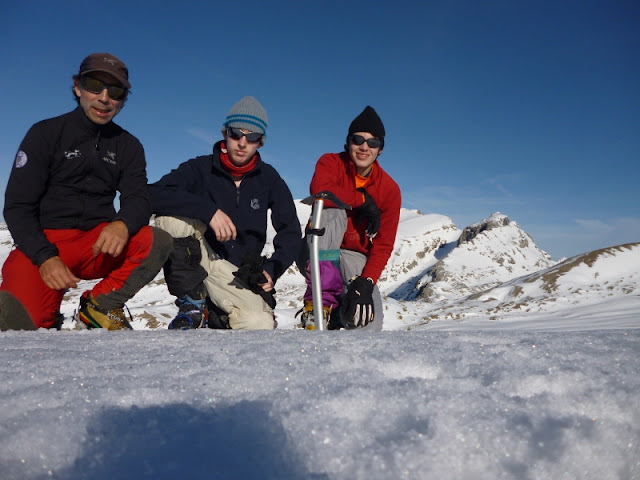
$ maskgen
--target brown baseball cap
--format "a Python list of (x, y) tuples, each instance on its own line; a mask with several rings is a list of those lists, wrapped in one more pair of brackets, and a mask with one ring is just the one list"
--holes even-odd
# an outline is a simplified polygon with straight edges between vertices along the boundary
[(79, 75), (83, 75), (89, 73), (98, 71), (108, 73), (118, 80), (123, 86), (130, 90), (131, 86), (128, 80), (128, 70), (125, 64), (120, 59), (113, 55), (108, 53), (92, 53), (84, 59), (80, 66)]

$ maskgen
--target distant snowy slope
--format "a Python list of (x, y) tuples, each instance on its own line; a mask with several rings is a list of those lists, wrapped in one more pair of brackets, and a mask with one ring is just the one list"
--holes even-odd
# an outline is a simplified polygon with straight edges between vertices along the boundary
[[(617, 323), (619, 328), (640, 326), (640, 242), (605, 248), (573, 257), (551, 267), (509, 281), (463, 298), (436, 304), (429, 312), (429, 321), (448, 319), (466, 323), (480, 320), (486, 326), (503, 327), (510, 323), (517, 322), (511, 326), (522, 327), (528, 323), (532, 325), (539, 319), (556, 318), (563, 328), (591, 329), (604, 328), (608, 325), (602, 322), (603, 318), (615, 319), (619, 316), (627, 317), (627, 322)], [(545, 327), (553, 329), (553, 322), (548, 322)]]
[(447, 216), (433, 214), (424, 215), (417, 211), (402, 209), (398, 231), (392, 255), (379, 281), (379, 285), (383, 293), (398, 299), (404, 299), (413, 291), (416, 281), (454, 246), (458, 239), (460, 231)]
[[(567, 306), (592, 303), (624, 295), (640, 297), (640, 243), (635, 243), (601, 249), (574, 257), (550, 268), (520, 278), (484, 292), (471, 296), (470, 298), (488, 303), (497, 302), (506, 309), (522, 309), (526, 311), (533, 311), (546, 305), (551, 305), (556, 311)], [(535, 302), (543, 299), (544, 303), (536, 307)]]

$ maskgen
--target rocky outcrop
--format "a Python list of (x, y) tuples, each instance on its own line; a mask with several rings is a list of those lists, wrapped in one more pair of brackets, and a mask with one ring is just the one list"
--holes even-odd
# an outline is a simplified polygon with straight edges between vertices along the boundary
[(508, 225), (510, 221), (508, 217), (498, 212), (494, 212), (490, 217), (466, 227), (462, 232), (458, 241), (458, 245), (471, 241), (484, 231)]

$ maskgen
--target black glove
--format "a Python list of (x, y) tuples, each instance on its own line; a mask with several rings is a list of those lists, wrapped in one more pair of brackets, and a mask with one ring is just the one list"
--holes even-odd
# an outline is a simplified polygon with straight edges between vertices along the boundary
[(358, 276), (352, 280), (342, 301), (341, 308), (341, 320), (344, 328), (349, 329), (360, 327), (364, 327), (374, 320), (374, 308), (372, 296), (374, 285), (371, 279)]
[(367, 233), (370, 238), (373, 238), (378, 232), (380, 225), (380, 211), (372, 197), (368, 194), (364, 188), (358, 188), (357, 190), (363, 194), (365, 198), (365, 202), (361, 206), (353, 208), (354, 214), (355, 212), (354, 219), (358, 223), (366, 219), (367, 221)]
[(237, 271), (233, 272), (234, 276), (242, 286), (261, 296), (272, 309), (276, 307), (276, 301), (274, 296), (275, 290), (268, 292), (263, 289), (259, 284), (263, 284), (268, 281), (263, 272), (264, 257), (254, 254), (248, 254), (244, 257), (242, 266)]

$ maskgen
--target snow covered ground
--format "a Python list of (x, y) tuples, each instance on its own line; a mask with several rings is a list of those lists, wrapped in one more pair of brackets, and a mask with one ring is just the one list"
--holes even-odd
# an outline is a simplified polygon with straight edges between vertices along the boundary
[(297, 330), (267, 332), (171, 331), (4, 332), (0, 336), (0, 400), (0, 478), (7, 479), (307, 479), (640, 479), (640, 329), (618, 329), (552, 333), (471, 329), (458, 331), (383, 332), (364, 336), (361, 332), (308, 332)]
[[(460, 233), (445, 217), (405, 211), (392, 261), (381, 284), (385, 299), (385, 331), (376, 334), (357, 331), (307, 332), (295, 328), (303, 289), (299, 275), (292, 271), (278, 283), (278, 329), (270, 332), (168, 331), (165, 327), (177, 310), (160, 276), (129, 302), (136, 332), (77, 331), (72, 318), (79, 294), (91, 281), (66, 296), (62, 309), (67, 319), (63, 331), (1, 332), (0, 341), (0, 479), (439, 479), (640, 479), (640, 244), (596, 251), (558, 263), (544, 257), (512, 223), (456, 248), (453, 243)], [(442, 277), (427, 279), (427, 271), (438, 262)], [(461, 277), (467, 290), (462, 297), (453, 295)], [(429, 283), (431, 299), (425, 301), (423, 287)], [(8, 245), (0, 253), (0, 261), (8, 254)]]

